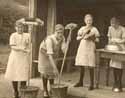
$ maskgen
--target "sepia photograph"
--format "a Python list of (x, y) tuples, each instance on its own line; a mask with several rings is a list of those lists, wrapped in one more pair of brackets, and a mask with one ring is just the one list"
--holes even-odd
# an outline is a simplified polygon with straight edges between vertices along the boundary
[(125, 98), (125, 0), (0, 0), (0, 98)]

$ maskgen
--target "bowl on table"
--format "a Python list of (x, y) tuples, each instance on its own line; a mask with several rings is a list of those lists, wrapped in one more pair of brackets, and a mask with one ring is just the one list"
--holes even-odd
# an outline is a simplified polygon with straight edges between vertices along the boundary
[(122, 51), (122, 49), (120, 45), (114, 44), (109, 44), (105, 46), (105, 50), (116, 51)]

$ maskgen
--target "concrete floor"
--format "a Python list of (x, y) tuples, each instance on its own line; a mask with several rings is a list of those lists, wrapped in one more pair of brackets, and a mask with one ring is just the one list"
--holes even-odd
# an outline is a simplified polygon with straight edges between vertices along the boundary
[[(84, 82), (84, 87), (76, 88), (73, 87), (74, 84), (78, 81), (79, 77), (79, 71), (73, 70), (73, 71), (68, 73), (64, 73), (62, 79), (63, 83), (67, 84), (69, 86), (68, 93), (71, 96), (75, 96), (73, 97), (76, 98), (76, 97), (83, 98), (125, 98), (125, 88), (122, 93), (115, 93), (111, 91), (113, 82), (112, 70), (110, 74), (109, 87), (106, 87), (105, 84), (105, 70), (101, 70), (100, 87), (100, 89), (96, 89), (92, 91), (88, 91), (87, 86), (88, 88), (89, 82), (89, 74), (88, 69), (86, 72)], [(5, 80), (4, 78), (4, 74), (1, 74), (0, 77), (0, 98), (12, 98), (13, 94), (13, 92), (12, 88), (11, 83)], [(35, 86), (41, 87), (40, 88), (40, 92), (39, 90), (38, 98), (42, 98), (42, 88), (43, 90), (42, 84), (42, 80), (39, 78), (33, 78), (35, 79), (31, 79), (30, 84), (30, 85)], [(125, 75), (124, 73), (123, 79), (123, 83), (125, 86)], [(74, 98), (72, 97), (70, 97), (72, 98)]]

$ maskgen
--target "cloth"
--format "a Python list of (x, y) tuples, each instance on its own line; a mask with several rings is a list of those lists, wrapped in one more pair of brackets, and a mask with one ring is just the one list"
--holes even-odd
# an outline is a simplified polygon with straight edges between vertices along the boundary
[[(62, 41), (58, 41), (55, 36), (54, 34), (49, 36), (45, 39), (47, 40), (42, 41), (40, 45), (39, 51), (38, 64), (38, 70), (42, 75), (43, 76), (47, 78), (51, 78), (51, 79), (55, 78), (55, 74), (52, 66), (49, 59), (48, 55), (51, 55), (49, 54), (53, 55), (54, 59), (55, 60), (58, 56), (58, 54), (62, 47), (62, 49), (64, 49), (63, 46), (64, 42), (64, 38), (63, 37)], [(56, 64), (56, 61), (55, 62)]]
[[(110, 40), (120, 40), (125, 39), (125, 27), (121, 26), (120, 26), (116, 29), (114, 29), (114, 28), (110, 26), (108, 30), (108, 37), (112, 39)], [(125, 63), (121, 62), (117, 60), (113, 60), (113, 58), (110, 62), (110, 67), (119, 68), (119, 69), (123, 68), (123, 64), (125, 64)], [(125, 43), (123, 44), (119, 44), (125, 52)]]
[[(82, 40), (81, 38), (80, 44), (78, 48), (76, 57), (75, 61), (75, 65), (78, 66), (88, 66), (95, 67), (96, 66), (95, 62), (96, 64), (95, 59), (95, 48), (96, 50), (95, 42), (91, 40), (86, 40), (83, 38)], [(100, 36), (99, 32), (96, 27), (92, 27), (90, 31), (90, 34), (92, 34), (92, 36), (95, 35), (95, 37), (99, 37)], [(84, 25), (83, 28), (82, 26), (78, 32), (78, 37), (80, 35), (84, 35), (85, 32), (86, 34), (85, 29), (86, 28)]]
[[(11, 81), (24, 81), (28, 80), (29, 64), (30, 64), (29, 59), (30, 61), (29, 53), (24, 52), (20, 51), (16, 51), (13, 49), (11, 49), (11, 52), (9, 56), (7, 67), (5, 75), (5, 78)], [(17, 33), (13, 33), (10, 37), (10, 46), (13, 45), (17, 46), (18, 47), (23, 47), (27, 49), (29, 49), (30, 41), (29, 39), (30, 37), (28, 33), (19, 34), (16, 32)]]

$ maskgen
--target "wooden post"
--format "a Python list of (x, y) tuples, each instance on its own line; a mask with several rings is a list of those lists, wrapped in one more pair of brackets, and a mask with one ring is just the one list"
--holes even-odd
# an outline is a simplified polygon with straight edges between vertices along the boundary
[(56, 0), (48, 0), (48, 10), (47, 23), (47, 35), (49, 35), (53, 33), (54, 31), (54, 30), (56, 23)]
[[(32, 50), (31, 48), (32, 52), (31, 54), (33, 55), (31, 55), (32, 59), (31, 61), (32, 61), (36, 59), (37, 58), (36, 55), (37, 55), (36, 52), (37, 45), (36, 40), (36, 36), (37, 38), (36, 33), (36, 27), (32, 25), (32, 26), (27, 27), (30, 28), (28, 30), (31, 34), (31, 38)], [(37, 0), (29, 0), (29, 18), (36, 18), (36, 12), (37, 8), (36, 10), (37, 4)], [(33, 65), (32, 67), (32, 62), (31, 62), (30, 71), (31, 77), (34, 77), (35, 75), (35, 71)]]
[(35, 18), (36, 16), (36, 12), (37, 0), (29, 0), (29, 17), (31, 18)]

